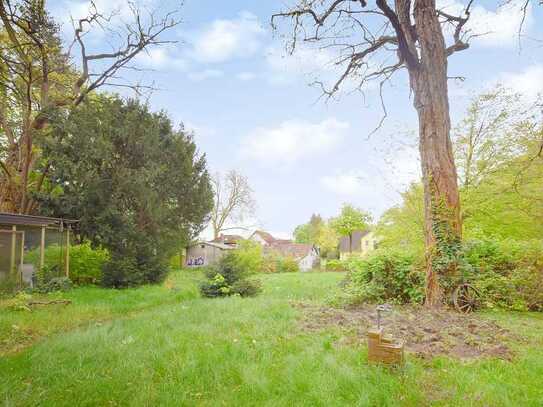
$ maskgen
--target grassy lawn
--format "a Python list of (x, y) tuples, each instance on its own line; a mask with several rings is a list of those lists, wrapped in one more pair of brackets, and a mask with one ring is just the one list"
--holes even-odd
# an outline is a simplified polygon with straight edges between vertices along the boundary
[(301, 311), (291, 306), (290, 301), (322, 302), (333, 293), (342, 277), (339, 273), (284, 274), (262, 276), (265, 291), (257, 298), (201, 299), (196, 288), (197, 275), (175, 271), (164, 286), (117, 291), (94, 288), (77, 289), (61, 296), (72, 300), (72, 305), (44, 307), (31, 313), (0, 308), (0, 401), (6, 405), (127, 405), (188, 405), (209, 406), (232, 405), (307, 406), (381, 405), (543, 406), (543, 316), (529, 313), (493, 313), (487, 315), (527, 338), (514, 344), (515, 356), (512, 362), (494, 359), (465, 362), (444, 358), (423, 361), (409, 356), (407, 366), (400, 372), (367, 365), (364, 342), (340, 341), (348, 332), (332, 328), (316, 333), (307, 333), (300, 329), (296, 319)]

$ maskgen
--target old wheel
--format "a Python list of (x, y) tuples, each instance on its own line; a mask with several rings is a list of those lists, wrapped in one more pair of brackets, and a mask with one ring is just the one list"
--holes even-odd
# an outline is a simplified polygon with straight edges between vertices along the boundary
[(469, 313), (473, 311), (478, 307), (479, 303), (479, 292), (472, 286), (468, 284), (462, 284), (454, 290), (452, 297), (454, 306), (457, 311), (463, 313)]

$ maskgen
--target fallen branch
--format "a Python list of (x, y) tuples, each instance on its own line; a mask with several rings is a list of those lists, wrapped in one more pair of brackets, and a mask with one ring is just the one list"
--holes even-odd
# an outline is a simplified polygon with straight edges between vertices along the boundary
[(72, 303), (72, 300), (60, 299), (58, 300), (45, 301), (41, 301), (35, 300), (27, 302), (28, 306), (43, 305), (48, 305), (61, 304), (68, 305)]

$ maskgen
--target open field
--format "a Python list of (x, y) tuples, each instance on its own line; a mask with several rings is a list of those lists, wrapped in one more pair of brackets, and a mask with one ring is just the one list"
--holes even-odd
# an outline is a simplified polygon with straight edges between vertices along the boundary
[(344, 276), (339, 273), (278, 274), (261, 276), (265, 291), (256, 298), (201, 299), (197, 290), (198, 275), (187, 272), (174, 272), (164, 286), (139, 288), (120, 291), (95, 288), (80, 288), (59, 296), (74, 301), (71, 305), (48, 306), (31, 312), (9, 310), (0, 304), (0, 400), (5, 405), (177, 405), (219, 406), (224, 405), (314, 406), (355, 405), (367, 406), (407, 405), (539, 406), (543, 404), (543, 316), (539, 314), (494, 312), (482, 315), (518, 334), (520, 339), (508, 344), (513, 351), (512, 361), (492, 358), (464, 361), (441, 356), (427, 361), (410, 356), (404, 370), (393, 370), (367, 365), (365, 344), (353, 337), (353, 329), (332, 325), (319, 330), (305, 330), (300, 323), (302, 308), (293, 306), (293, 302), (320, 305), (338, 289), (337, 284)]

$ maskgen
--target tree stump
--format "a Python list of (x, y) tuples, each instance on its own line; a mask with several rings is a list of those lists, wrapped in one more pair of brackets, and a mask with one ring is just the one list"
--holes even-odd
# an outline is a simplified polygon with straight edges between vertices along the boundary
[(382, 327), (379, 329), (375, 329), (369, 330), (367, 335), (368, 339), (368, 361), (371, 363), (376, 363), (394, 366), (399, 366), (403, 365), (405, 361), (404, 354), (404, 342), (394, 340), (391, 336), (384, 335)]

